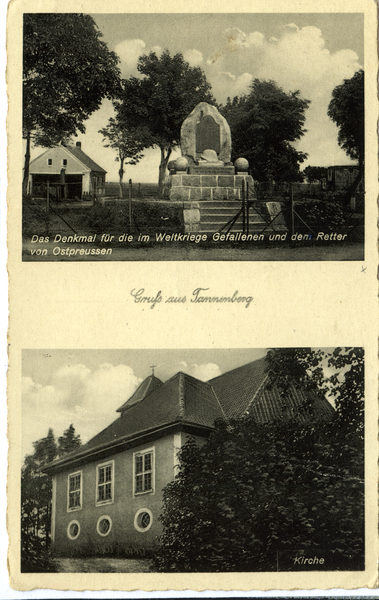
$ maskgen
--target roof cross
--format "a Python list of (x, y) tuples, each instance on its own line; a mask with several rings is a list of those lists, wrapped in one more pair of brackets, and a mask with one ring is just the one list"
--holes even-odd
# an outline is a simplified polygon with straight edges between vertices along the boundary
[(149, 367), (152, 369), (152, 376), (154, 376), (154, 370), (156, 367), (156, 365), (153, 365)]

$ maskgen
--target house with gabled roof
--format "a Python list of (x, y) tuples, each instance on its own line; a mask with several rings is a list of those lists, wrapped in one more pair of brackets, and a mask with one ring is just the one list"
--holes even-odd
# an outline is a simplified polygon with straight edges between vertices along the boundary
[(266, 359), (262, 358), (232, 370), (207, 382), (202, 381), (180, 371), (164, 383), (153, 374), (147, 377), (133, 394), (118, 410), (120, 414), (117, 419), (78, 450), (47, 465), (43, 470), (52, 475), (53, 487), (51, 536), (54, 551), (59, 554), (72, 556), (76, 553), (113, 551), (120, 549), (127, 553), (143, 552), (153, 547), (155, 538), (161, 531), (158, 518), (162, 507), (162, 489), (175, 478), (177, 466), (177, 453), (190, 436), (202, 444), (212, 432), (216, 419), (228, 420), (250, 414), (259, 422), (267, 422), (298, 414), (302, 420), (301, 406), (312, 400), (315, 419), (330, 419), (335, 411), (329, 402), (312, 391), (303, 391), (292, 386), (284, 399), (275, 385), (267, 386)]
[(81, 142), (77, 142), (76, 145), (60, 145), (49, 149), (30, 162), (29, 171), (28, 194), (45, 197), (46, 193), (47, 181), (51, 186), (50, 194), (54, 196), (57, 184), (66, 183), (64, 197), (81, 199), (86, 195), (105, 195), (105, 180), (107, 172), (88, 156), (81, 148)]

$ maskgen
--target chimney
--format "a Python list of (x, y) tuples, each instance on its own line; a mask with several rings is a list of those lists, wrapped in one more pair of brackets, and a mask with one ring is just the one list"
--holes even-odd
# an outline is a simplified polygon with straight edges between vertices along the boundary
[(80, 149), (81, 149), (81, 142), (79, 141), (76, 142), (76, 147)]

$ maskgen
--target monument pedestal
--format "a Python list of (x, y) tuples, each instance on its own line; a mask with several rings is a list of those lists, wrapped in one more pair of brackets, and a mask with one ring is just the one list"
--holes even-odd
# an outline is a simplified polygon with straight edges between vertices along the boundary
[(194, 166), (189, 169), (191, 173), (177, 173), (170, 175), (168, 196), (170, 200), (187, 202), (192, 201), (199, 202), (213, 200), (242, 200), (242, 180), (249, 181), (252, 188), (253, 181), (250, 175), (234, 175), (234, 167), (217, 167), (214, 169)]

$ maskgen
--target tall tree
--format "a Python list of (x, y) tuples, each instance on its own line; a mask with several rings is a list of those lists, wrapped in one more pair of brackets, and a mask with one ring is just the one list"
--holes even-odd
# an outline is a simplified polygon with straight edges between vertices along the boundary
[(65, 430), (62, 436), (58, 438), (58, 445), (57, 450), (59, 457), (63, 456), (80, 448), (82, 442), (79, 434), (76, 434), (73, 424), (70, 424), (69, 429)]
[(304, 134), (305, 112), (311, 101), (300, 98), (300, 91), (286, 93), (273, 81), (263, 81), (255, 79), (251, 85), (249, 94), (241, 97), (228, 98), (227, 104), (220, 110), (230, 124), (232, 139), (232, 160), (242, 156), (249, 161), (253, 177), (261, 182), (268, 182), (273, 179), (279, 181), (296, 181), (302, 179), (299, 169), (299, 164), (303, 162), (308, 155), (295, 149), (292, 143), (300, 139)]
[(119, 172), (119, 190), (120, 198), (123, 198), (123, 187), (122, 185), (124, 173), (124, 164), (136, 165), (143, 157), (142, 151), (144, 148), (144, 138), (145, 134), (144, 130), (139, 129), (129, 130), (123, 128), (117, 119), (110, 118), (108, 125), (99, 131), (104, 137), (103, 142), (109, 142), (103, 145), (109, 147), (117, 151), (118, 155), (115, 160), (120, 163)]
[(77, 449), (81, 444), (80, 436), (75, 433), (75, 429), (72, 424), (58, 440), (57, 445), (53, 430), (49, 428), (47, 436), (33, 443), (34, 453), (25, 457), (21, 473), (21, 554), (22, 570), (29, 571), (39, 570), (43, 571), (51, 568), (49, 561), (44, 559), (45, 552), (49, 546), (50, 540), (52, 485), (52, 477), (42, 472), (44, 466), (58, 457)]
[(77, 13), (34, 13), (24, 15), (23, 48), (23, 136), (26, 140), (26, 148), (23, 183), (23, 193), (26, 193), (29, 174), (30, 150), (31, 144), (46, 147), (53, 147), (63, 139), (85, 131), (84, 123), (92, 113), (98, 109), (104, 97), (112, 98), (119, 84), (119, 70), (117, 66), (119, 59), (115, 53), (109, 51), (107, 45), (100, 39), (102, 35), (91, 16)]
[(362, 166), (364, 159), (364, 74), (363, 70), (358, 70), (351, 79), (345, 79), (344, 82), (333, 90), (332, 97), (328, 109), (328, 116), (335, 122), (339, 129), (338, 138), (338, 143), (345, 151), (348, 156), (353, 159), (358, 160), (360, 166)]
[(122, 91), (118, 99), (114, 104), (119, 123), (126, 129), (144, 128), (150, 133), (143, 141), (144, 147), (159, 147), (161, 154), (159, 169), (159, 188), (162, 196), (164, 185), (166, 168), (172, 151), (180, 142), (180, 131), (183, 121), (199, 102), (204, 101), (215, 104), (211, 91), (211, 87), (200, 67), (192, 67), (184, 59), (181, 53), (172, 56), (166, 49), (159, 58), (155, 52), (140, 57), (137, 68), (143, 78), (132, 77), (122, 81)]
[[(181, 450), (178, 477), (165, 488), (162, 517), (163, 531), (160, 548), (154, 557), (158, 571), (271, 571), (296, 569), (295, 556), (324, 556), (326, 570), (359, 570), (364, 568), (364, 505), (363, 432), (359, 425), (363, 423), (362, 414), (355, 409), (362, 403), (363, 355), (360, 349), (337, 349), (331, 353), (315, 352), (310, 349), (279, 349), (269, 353), (267, 387), (275, 385), (285, 397), (290, 385), (305, 388), (326, 389), (340, 399), (336, 406), (335, 418), (330, 421), (314, 421), (310, 405), (308, 422), (290, 416), (274, 423), (258, 423), (250, 416), (228, 423), (219, 421), (206, 444), (199, 446), (191, 439)], [(325, 375), (325, 366), (332, 367), (332, 375)]]

